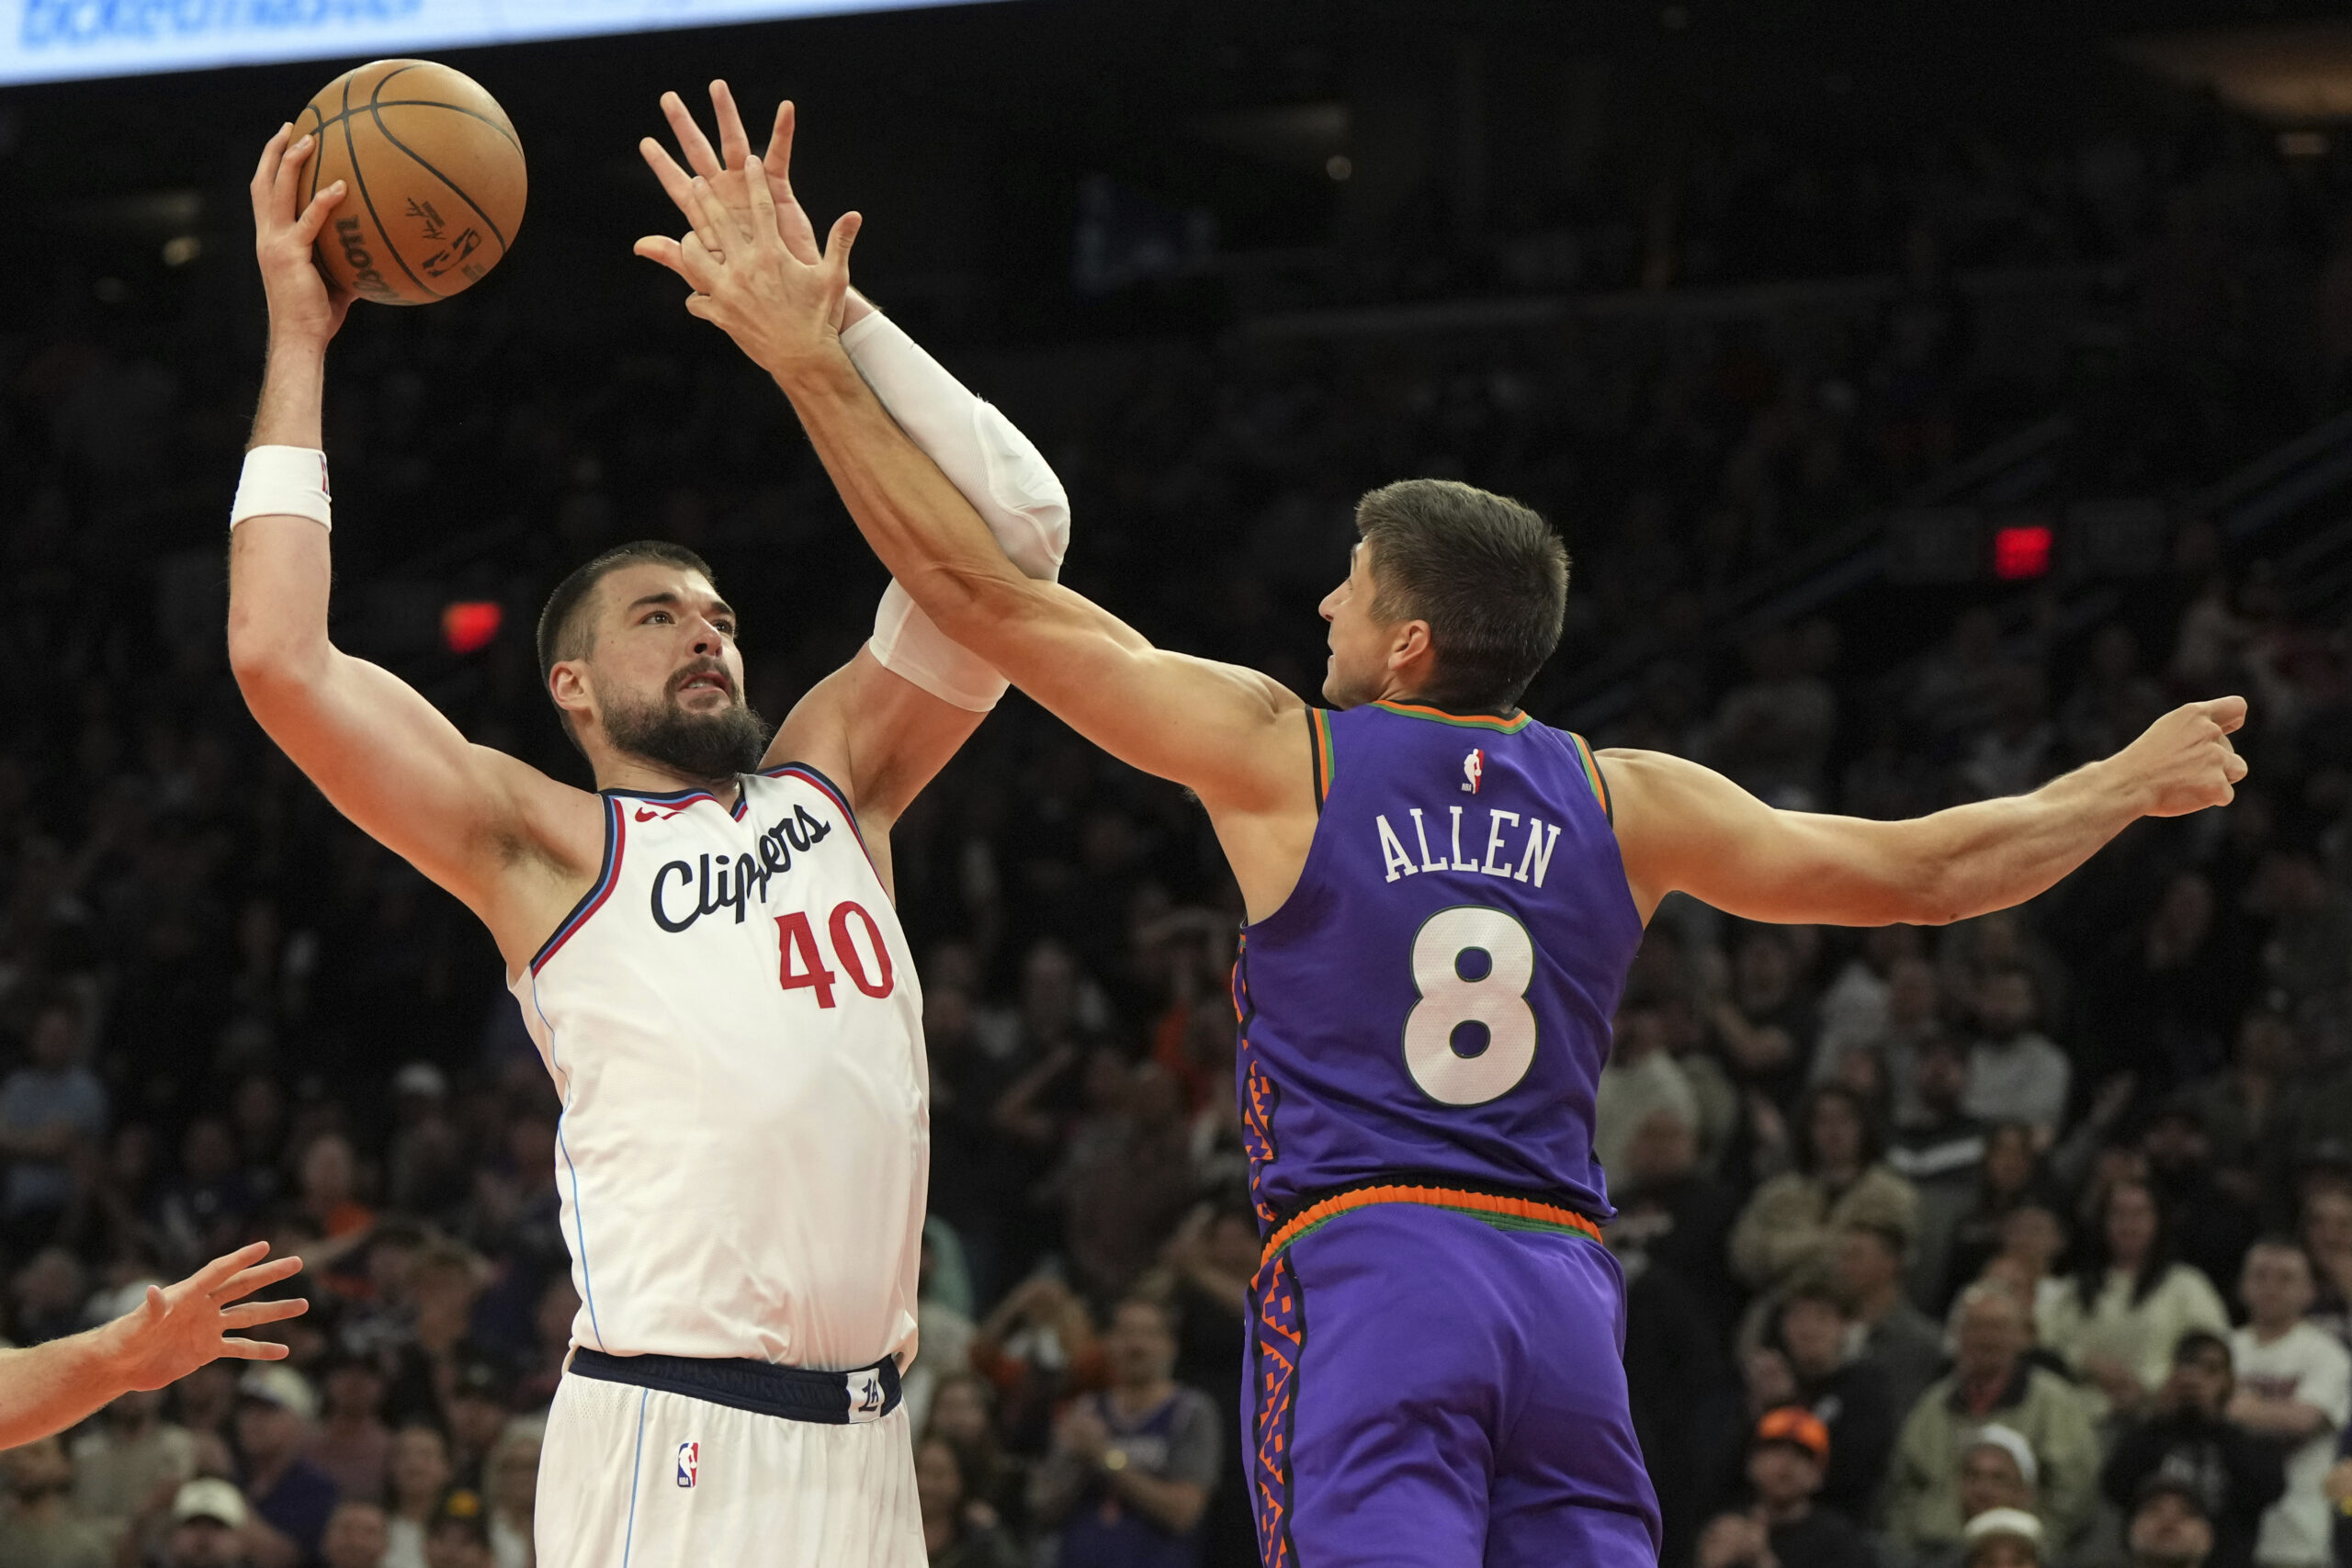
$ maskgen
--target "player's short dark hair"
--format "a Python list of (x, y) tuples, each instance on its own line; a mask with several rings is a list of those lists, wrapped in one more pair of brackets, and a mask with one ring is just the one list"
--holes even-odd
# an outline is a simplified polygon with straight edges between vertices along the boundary
[[(627, 566), (648, 562), (669, 565), (697, 572), (716, 583), (715, 575), (706, 559), (684, 546), (658, 540), (639, 540), (609, 548), (571, 571), (557, 584), (546, 601), (536, 626), (536, 649), (543, 693), (555, 662), (583, 656), (593, 644), (591, 624), (584, 613), (603, 578)], [(572, 735), (568, 719), (562, 721), (568, 736)]]
[(1374, 615), (1386, 621), (1422, 619), (1429, 624), (1435, 657), (1433, 686), (1415, 695), (1442, 707), (1498, 713), (1513, 705), (1556, 647), (1563, 625), (1570, 560), (1562, 542), (1538, 513), (1510, 499), (1453, 480), (1409, 479), (1375, 489), (1361, 498), (1355, 513), (1359, 534), (1374, 548)]

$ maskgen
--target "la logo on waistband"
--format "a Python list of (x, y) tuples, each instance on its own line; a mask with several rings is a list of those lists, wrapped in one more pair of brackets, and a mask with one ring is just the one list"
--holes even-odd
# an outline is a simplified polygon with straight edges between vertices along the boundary
[(885, 1396), (883, 1383), (876, 1371), (867, 1371), (846, 1375), (850, 1398), (849, 1421), (855, 1424), (879, 1420), (882, 1416)]

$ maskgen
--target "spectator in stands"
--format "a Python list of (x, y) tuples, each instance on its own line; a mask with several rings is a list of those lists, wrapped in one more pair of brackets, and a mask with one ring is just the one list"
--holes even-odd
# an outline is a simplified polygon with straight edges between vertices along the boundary
[(1627, 1145), (1624, 1168), (1609, 1173), (1611, 1194), (1620, 1211), (1611, 1233), (1611, 1246), (1637, 1250), (1654, 1261), (1671, 1267), (1695, 1295), (1702, 1310), (1727, 1331), (1742, 1298), (1728, 1267), (1728, 1237), (1740, 1208), (1735, 1193), (1702, 1168), (1696, 1123), (1662, 1105), (1645, 1117)]
[(2292, 1084), (2299, 1051), (2294, 1021), (2270, 1007), (2250, 1008), (2238, 1021), (2230, 1067), (2193, 1088), (2193, 1099), (2203, 1111), (2218, 1177), (2244, 1206), (2258, 1210), (2267, 1198), (2284, 1193), (2286, 1165), (2292, 1153), (2300, 1101)]
[(2216, 1568), (2250, 1568), (2262, 1513), (2279, 1498), (2284, 1483), (2277, 1450), (2227, 1417), (2234, 1381), (2230, 1347), (2220, 1335), (2194, 1328), (2182, 1337), (2174, 1353), (2172, 1373), (2155, 1393), (2148, 1417), (2125, 1427), (2101, 1473), (2102, 1489), (2120, 1507), (2129, 1508), (2153, 1476), (2177, 1477), (2196, 1490), (2200, 1512), (2211, 1527), (2211, 1560)]
[(252, 1514), (247, 1531), (258, 1568), (292, 1568), (315, 1557), (336, 1499), (334, 1481), (302, 1457), (316, 1410), (316, 1397), (300, 1373), (284, 1362), (250, 1366), (240, 1378), (234, 1423), (243, 1494)]
[(380, 1416), (387, 1386), (379, 1366), (368, 1358), (341, 1353), (329, 1359), (320, 1370), (324, 1411), (311, 1438), (308, 1458), (334, 1482), (339, 1499), (374, 1504), (383, 1503), (392, 1438)]
[(2339, 1338), (2352, 1344), (2352, 1187), (2324, 1180), (2312, 1183), (2303, 1201), (2301, 1237), (2315, 1269), (2316, 1314), (2331, 1321)]
[(2025, 1359), (2031, 1335), (2025, 1307), (2007, 1286), (1985, 1283), (1962, 1292), (1955, 1370), (1924, 1392), (1900, 1429), (1889, 1483), (1888, 1531), (1896, 1547), (1915, 1552), (1948, 1547), (1961, 1540), (1960, 1462), (1970, 1434), (1991, 1422), (2018, 1432), (2030, 1445), (2039, 1476), (2039, 1513), (2055, 1542), (2066, 1541), (2086, 1516), (2098, 1461), (2098, 1443), (2079, 1395), (2062, 1379)]
[(1148, 1299), (1132, 1297), (1119, 1303), (1103, 1341), (1113, 1382), (1107, 1391), (1075, 1401), (1055, 1427), (1052, 1449), (1033, 1477), (1030, 1507), (1040, 1523), (1059, 1528), (1061, 1568), (1193, 1568), (1201, 1562), (1198, 1528), (1211, 1491), (1223, 1479), (1216, 1409), (1205, 1395), (1171, 1381), (1177, 1343), (1168, 1309)]
[(433, 1517), (453, 1474), (445, 1438), (435, 1427), (414, 1423), (402, 1427), (394, 1437), (388, 1470), (390, 1504), (385, 1568), (425, 1568), (425, 1541)]
[(1778, 1112), (1789, 1113), (1809, 1076), (1811, 1049), (1818, 1027), (1815, 1010), (1802, 993), (1796, 959), (1788, 932), (1776, 927), (1754, 926), (1744, 931), (1734, 952), (1731, 992), (1717, 1000), (1710, 1018), (1734, 1083), (1760, 1094)]
[(1759, 1187), (1741, 1214), (1730, 1238), (1733, 1267), (1742, 1281), (1758, 1292), (1773, 1289), (1804, 1268), (1822, 1268), (1831, 1263), (1840, 1228), (1863, 1224), (1916, 1235), (1917, 1196), (1912, 1186), (1887, 1168), (1869, 1110), (1850, 1089), (1833, 1083), (1815, 1089), (1795, 1125), (1794, 1169), (1771, 1178)]
[(2129, 1517), (2126, 1539), (2132, 1568), (2205, 1568), (2211, 1560), (2215, 1533), (2199, 1489), (2184, 1477), (2162, 1471), (2144, 1482)]
[(77, 1061), (81, 1042), (80, 1012), (71, 1002), (60, 998), (44, 1005), (34, 1017), (27, 1040), (27, 1063), (0, 1081), (0, 1154), (7, 1162), (5, 1189), (0, 1190), (0, 1232), (21, 1254), (47, 1242), (74, 1193), (70, 1164), (77, 1150), (95, 1148), (106, 1134), (108, 1113), (107, 1095), (95, 1074)]
[(970, 1495), (957, 1450), (944, 1438), (933, 1437), (916, 1443), (914, 1468), (926, 1551), (932, 1568), (1023, 1568), (1020, 1554), (995, 1522), (994, 1511)]
[(1986, 1512), (2007, 1509), (2033, 1515), (2039, 1504), (2039, 1462), (2024, 1435), (1998, 1423), (1985, 1423), (1963, 1440), (1958, 1492), (1961, 1514), (1964, 1522), (1963, 1541), (1967, 1540), (1966, 1526)]
[(996, 1428), (994, 1390), (985, 1378), (970, 1371), (942, 1379), (934, 1393), (924, 1438), (946, 1443), (956, 1455), (966, 1504), (988, 1506), (993, 1517), (1018, 1532), (1025, 1515), (1025, 1474), (1019, 1460), (1004, 1451)]
[(1890, 1405), (1900, 1420), (1943, 1370), (1946, 1360), (1943, 1330), (1913, 1303), (1903, 1290), (1908, 1234), (1896, 1226), (1859, 1222), (1840, 1228), (1832, 1278), (1852, 1318), (1861, 1331), (1861, 1358), (1878, 1367), (1884, 1377)]
[(4, 1461), (9, 1508), (0, 1512), (0, 1568), (109, 1568), (115, 1560), (116, 1536), (104, 1523), (79, 1516), (70, 1505), (74, 1475), (59, 1439), (51, 1435), (6, 1451)]
[(74, 1438), (71, 1450), (74, 1478), (74, 1506), (85, 1517), (128, 1522), (157, 1495), (191, 1478), (198, 1469), (198, 1442), (185, 1427), (161, 1419), (165, 1398), (163, 1391), (126, 1393), (112, 1402)]
[(2067, 1292), (2054, 1296), (2036, 1316), (2041, 1342), (2098, 1392), (2103, 1409), (2129, 1415), (2170, 1375), (2172, 1348), (2190, 1328), (2226, 1335), (2228, 1315), (2211, 1282), (2197, 1269), (2173, 1260), (2159, 1198), (2148, 1181), (2133, 1179), (2112, 1182), (2091, 1221), (2083, 1259)]
[(2215, 1282), (2236, 1280), (2245, 1252), (2261, 1230), (2256, 1216), (2221, 1183), (2214, 1169), (2204, 1107), (2191, 1091), (2171, 1095), (2155, 1110), (2142, 1133), (2141, 1146), (2153, 1184), (2158, 1192), (2177, 1258)]
[(492, 1359), (476, 1354), (466, 1359), (457, 1368), (444, 1403), (444, 1427), (448, 1436), (450, 1456), (458, 1485), (488, 1495), (487, 1460), (511, 1417), (512, 1379), (506, 1369)]
[(2042, 1147), (2054, 1141), (2064, 1118), (2072, 1071), (2068, 1058), (2036, 1027), (2039, 1011), (2038, 987), (2031, 970), (2020, 964), (1991, 969), (1979, 977), (1972, 1004), (1978, 1035), (1970, 1051), (1968, 1083), (1962, 1109), (1984, 1122), (2018, 1122), (2032, 1126)]
[(2286, 1239), (2258, 1241), (2247, 1253), (2238, 1287), (2248, 1322), (2231, 1336), (2238, 1390), (2226, 1409), (2230, 1420), (2283, 1452), (2285, 1493), (2263, 1517), (2253, 1556), (2261, 1568), (2320, 1568), (2329, 1555), (2331, 1521), (2323, 1492), (2324, 1477), (2352, 1411), (2352, 1356), (2341, 1341), (2303, 1319), (2317, 1296), (2311, 1261), (2300, 1247)]
[(542, 1444), (542, 1423), (525, 1417), (509, 1422), (492, 1449), (485, 1466), (490, 1537), (494, 1568), (532, 1568), (535, 1502)]
[[(1954, 1038), (1939, 1034), (1920, 1043), (1915, 1060), (1916, 1111), (1909, 1123), (1898, 1126), (1886, 1157), (1889, 1168), (1912, 1184), (1919, 1196), (1917, 1235), (1909, 1276), (1914, 1297), (1939, 1304), (1936, 1295), (1948, 1271), (1957, 1232), (1965, 1215), (1976, 1211), (1980, 1224), (1987, 1190), (1983, 1177), (1987, 1144), (1987, 1127), (1962, 1108), (1968, 1084), (1968, 1048)], [(2022, 1195), (2001, 1191), (1994, 1200), (2013, 1201)]]
[(1773, 1568), (1776, 1563), (1806, 1564), (1810, 1568), (1871, 1568), (1872, 1558), (1867, 1536), (1845, 1517), (1813, 1506), (1830, 1456), (1830, 1438), (1820, 1421), (1804, 1407), (1792, 1405), (1769, 1411), (1756, 1423), (1748, 1445), (1747, 1471), (1752, 1501), (1746, 1512), (1723, 1514), (1709, 1523), (1701, 1535), (1696, 1556), (1697, 1568)]
[(1962, 1568), (2041, 1568), (2046, 1534), (2041, 1522), (2031, 1512), (2008, 1507), (1990, 1509), (1971, 1518), (1964, 1531), (1960, 1562)]
[(424, 1550), (425, 1568), (493, 1568), (486, 1506), (480, 1494), (467, 1487), (454, 1487), (445, 1494), (438, 1503), (426, 1532)]
[(389, 1540), (387, 1517), (383, 1508), (374, 1503), (356, 1498), (339, 1502), (326, 1527), (320, 1553), (322, 1568), (385, 1568)]
[(1778, 1316), (1776, 1339), (1793, 1376), (1797, 1404), (1810, 1409), (1823, 1424), (1830, 1442), (1826, 1467), (1814, 1500), (1821, 1506), (1842, 1514), (1860, 1527), (1871, 1523), (1897, 1429), (1897, 1416), (1889, 1401), (1883, 1369), (1866, 1359), (1849, 1359), (1846, 1349), (1850, 1322), (1836, 1292), (1825, 1280), (1801, 1281), (1783, 1298)]
[(230, 1482), (207, 1476), (185, 1483), (170, 1499), (166, 1508), (169, 1529), (162, 1559), (163, 1568), (256, 1568), (257, 1561), (249, 1546), (253, 1518), (243, 1497)]
[[(1988, 1260), (2007, 1249), (2010, 1217), (2026, 1208), (2037, 1208), (2055, 1224), (2055, 1218), (2042, 1204), (2042, 1178), (2030, 1126), (2010, 1122), (1987, 1130), (1974, 1191), (1954, 1220), (1943, 1271), (1927, 1298), (1939, 1311), (1962, 1286), (1979, 1277)], [(2054, 1263), (2058, 1249), (2053, 1249), (2044, 1266)]]
[(1600, 1073), (1596, 1093), (1594, 1156), (1615, 1184), (1623, 1185), (1629, 1147), (1650, 1115), (1662, 1110), (1695, 1128), (1701, 1115), (1696, 1094), (1672, 1053), (1663, 1010), (1652, 1001), (1630, 999), (1620, 1006), (1613, 1025), (1611, 1052)]

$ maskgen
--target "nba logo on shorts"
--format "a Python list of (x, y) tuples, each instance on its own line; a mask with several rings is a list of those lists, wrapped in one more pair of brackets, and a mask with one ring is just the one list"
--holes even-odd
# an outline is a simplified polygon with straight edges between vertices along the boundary
[(683, 1489), (692, 1489), (696, 1485), (699, 1447), (695, 1440), (679, 1443), (676, 1452), (676, 1485)]

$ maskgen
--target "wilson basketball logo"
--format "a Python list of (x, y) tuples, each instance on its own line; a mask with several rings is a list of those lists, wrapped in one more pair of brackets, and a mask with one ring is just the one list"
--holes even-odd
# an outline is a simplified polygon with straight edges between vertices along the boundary
[(679, 1443), (676, 1452), (676, 1468), (675, 1485), (682, 1489), (693, 1489), (697, 1483), (699, 1446), (697, 1440)]

